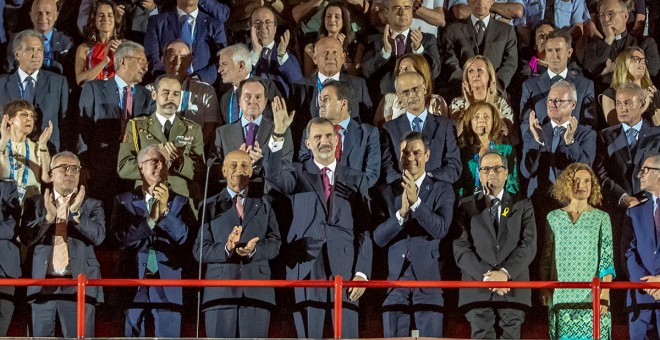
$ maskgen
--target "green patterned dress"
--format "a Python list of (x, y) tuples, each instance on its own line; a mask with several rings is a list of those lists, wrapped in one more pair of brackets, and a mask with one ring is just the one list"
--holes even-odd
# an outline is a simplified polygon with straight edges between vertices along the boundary
[[(613, 264), (613, 245), (610, 218), (606, 212), (596, 209), (583, 212), (574, 225), (566, 211), (559, 209), (551, 212), (547, 215), (548, 227), (546, 245), (543, 250), (542, 271), (543, 279), (567, 282), (589, 282), (596, 276), (602, 279), (607, 274), (615, 275)], [(593, 321), (591, 289), (555, 289), (549, 308), (550, 339), (592, 339)], [(611, 335), (611, 312), (601, 316), (601, 339), (609, 339)]]

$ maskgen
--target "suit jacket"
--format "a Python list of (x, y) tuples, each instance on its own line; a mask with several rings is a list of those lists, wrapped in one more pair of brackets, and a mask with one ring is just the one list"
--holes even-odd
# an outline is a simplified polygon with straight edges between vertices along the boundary
[[(512, 281), (529, 281), (529, 266), (536, 256), (537, 234), (533, 207), (530, 199), (512, 196), (505, 190), (501, 201), (502, 213), (499, 219), (499, 226), (496, 231), (490, 216), (490, 211), (486, 204), (483, 193), (478, 193), (460, 200), (458, 209), (459, 213), (458, 223), (462, 228), (461, 237), (454, 241), (453, 248), (457, 265), (461, 268), (463, 281), (483, 281), (483, 274), (490, 270), (507, 269)], [(531, 289), (513, 289), (508, 294), (501, 296), (486, 289), (467, 289), (460, 289), (459, 296), (459, 306), (477, 302), (499, 301), (524, 304), (531, 307)]]
[[(94, 80), (85, 82), (83, 86), (79, 104), (80, 114), (78, 124), (79, 139), (78, 144), (78, 153), (84, 166), (95, 169), (116, 170), (116, 164), (114, 159), (108, 155), (118, 155), (120, 141), (124, 138), (121, 134), (121, 112), (118, 88), (113, 78), (106, 81), (102, 80)], [(134, 117), (150, 114), (155, 111), (155, 102), (147, 89), (139, 85), (134, 85), (135, 91), (133, 98), (133, 106), (132, 113)]]
[(650, 37), (646, 37), (639, 39), (626, 31), (622, 36), (621, 40), (615, 40), (610, 46), (601, 39), (596, 37), (590, 38), (583, 62), (583, 67), (591, 79), (600, 79), (603, 83), (610, 84), (611, 82), (612, 73), (601, 77), (601, 73), (605, 67), (608, 59), (614, 62), (619, 53), (629, 47), (638, 47), (642, 49), (647, 60), (647, 68), (651, 77), (655, 77), (660, 69), (660, 57), (656, 41)]
[[(199, 183), (203, 177), (204, 155), (204, 146), (201, 127), (196, 123), (188, 119), (176, 115), (170, 131), (169, 139), (165, 137), (162, 126), (155, 113), (149, 116), (136, 117), (128, 123), (123, 141), (119, 146), (117, 162), (117, 171), (120, 178), (136, 181), (136, 186), (141, 186), (142, 182), (137, 160), (138, 151), (152, 144), (163, 144), (169, 142), (174, 142), (176, 146), (183, 145), (183, 154), (181, 160), (172, 165), (168, 179), (168, 183), (173, 191), (180, 195), (190, 197), (196, 200), (200, 200), (203, 194), (200, 189)], [(140, 149), (136, 150), (135, 133), (137, 133), (137, 144)], [(136, 126), (133, 131), (133, 122)]]
[(322, 256), (323, 247), (327, 248), (327, 263), (332, 275), (340, 275), (345, 278), (353, 278), (358, 271), (370, 277), (373, 248), (370, 232), (366, 229), (367, 225), (359, 222), (364, 211), (359, 208), (362, 197), (366, 196), (367, 188), (360, 173), (338, 163), (335, 170), (335, 183), (328, 203), (325, 196), (319, 168), (311, 159), (303, 164), (297, 163), (292, 165), (282, 160), (282, 151), (267, 154), (264, 165), (266, 180), (273, 188), (290, 197), (293, 209), (293, 219), (287, 238), (287, 279), (305, 279), (313, 269), (317, 257)]
[[(273, 117), (271, 103), (275, 96), (283, 97), (282, 96), (275, 83), (275, 82), (269, 79), (262, 79), (266, 86), (266, 95), (268, 102), (264, 110), (263, 115), (272, 121)], [(230, 106), (231, 98), (234, 92), (233, 86), (231, 86), (222, 96), (220, 100), (220, 110), (221, 114), (224, 124), (228, 124), (236, 122), (241, 117), (236, 117), (232, 116), (231, 122), (229, 118)], [(239, 98), (234, 97), (232, 105), (239, 105)]]
[[(460, 151), (456, 139), (456, 133), (452, 121), (445, 117), (428, 114), (423, 128), (422, 133), (430, 140), (430, 152), (431, 156), (429, 160), (426, 164), (426, 171), (431, 173), (433, 177), (450, 183), (454, 183), (458, 180), (462, 170), (462, 166), (460, 158)], [(382, 167), (386, 177), (386, 181), (390, 183), (401, 177), (400, 162), (400, 142), (405, 134), (411, 130), (411, 126), (406, 114), (404, 114), (399, 117), (384, 124), (384, 129), (389, 138), (386, 149), (383, 152)]]
[(4, 43), (3, 44), (7, 41), (6, 37), (6, 33), (4, 23), (4, 10), (6, 5), (10, 5), (18, 7), (22, 6), (24, 2), (23, 0), (10, 0), (8, 1), (4, 0), (0, 0), (0, 43)]
[(470, 18), (452, 24), (448, 26), (443, 38), (444, 46), (444, 59), (451, 75), (450, 81), (460, 84), (462, 82), (463, 66), (468, 59), (477, 55), (484, 55), (490, 60), (495, 69), (499, 84), (506, 89), (516, 71), (518, 63), (517, 40), (514, 27), (491, 17), (485, 30), (483, 44), (481, 48), (477, 45), (477, 34)]
[[(73, 57), (75, 53), (72, 39), (62, 32), (53, 29), (53, 31), (50, 43), (51, 47), (52, 58), (51, 65), (47, 66), (44, 58), (44, 63), (41, 69), (53, 72), (62, 75), (68, 76), (70, 72), (65, 73), (64, 66), (62, 65), (67, 65), (67, 68), (71, 68), (70, 62), (73, 63)], [(8, 44), (9, 47), (7, 53), (7, 73), (14, 72), (18, 66), (18, 64), (13, 53), (11, 53), (11, 48), (15, 34), (11, 34)]]
[(17, 237), (19, 230), (17, 227), (21, 217), (21, 207), (17, 190), (16, 183), (12, 180), (2, 180), (0, 183), (0, 252), (2, 255), (0, 258), (0, 277), (11, 278), (17, 278), (21, 276), (21, 262)]
[[(206, 279), (227, 280), (269, 280), (271, 276), (271, 270), (268, 261), (274, 258), (278, 255), (281, 243), (278, 225), (273, 208), (267, 196), (258, 196), (254, 197), (249, 194), (245, 199), (243, 219), (239, 218), (236, 208), (227, 189), (223, 189), (221, 193), (208, 199), (206, 215), (208, 219), (203, 226), (204, 238), (199, 234), (193, 248), (193, 254), (199, 262), (200, 247), (203, 247), (201, 261), (207, 265), (206, 274)], [(242, 297), (267, 303), (271, 308), (275, 306), (275, 296), (273, 287), (254, 288), (234, 287), (207, 287), (204, 291), (203, 310), (221, 308), (227, 305), (236, 305)], [(244, 244), (256, 236), (260, 238), (256, 246), (254, 255), (249, 257), (242, 257), (233, 252), (228, 254), (225, 248), (228, 237), (235, 225), (241, 225), (243, 229), (239, 244)]]
[[(125, 248), (124, 251), (134, 253), (136, 259), (134, 268), (125, 268), (125, 274), (129, 277), (143, 279), (147, 268), (148, 255), (150, 248), (155, 250), (158, 266), (158, 273), (161, 279), (180, 279), (185, 256), (190, 249), (186, 243), (188, 239), (189, 229), (194, 227), (195, 220), (188, 202), (188, 198), (171, 192), (167, 204), (169, 211), (167, 215), (159, 219), (153, 229), (149, 227), (148, 222), (149, 213), (143, 194), (140, 187), (136, 192), (126, 192), (115, 197), (113, 208), (112, 229), (114, 235)], [(164, 295), (152, 296), (149, 300), (148, 287), (139, 286), (133, 303), (166, 303), (182, 305), (182, 287), (163, 287)]]
[[(549, 74), (546, 72), (537, 77), (533, 77), (525, 81), (522, 86), (522, 94), (520, 103), (521, 111), (521, 132), (523, 135), (528, 133), (530, 112), (534, 110), (537, 118), (542, 125), (550, 120), (547, 114), (547, 97), (552, 84)], [(599, 119), (597, 111), (594, 106), (594, 82), (584, 77), (572, 75), (569, 71), (566, 80), (575, 85), (577, 93), (576, 106), (572, 114), (578, 120), (580, 124), (588, 125), (595, 129), (599, 127)]]
[(269, 56), (268, 60), (260, 58), (255, 66), (253, 65), (252, 75), (265, 79), (269, 79), (275, 82), (278, 90), (286, 99), (290, 98), (291, 85), (303, 79), (303, 77), (299, 62), (293, 53), (288, 50), (288, 59), (284, 64), (280, 65), (278, 61), (277, 53), (278, 43), (275, 43)]
[[(408, 216), (403, 225), (399, 224), (396, 214), (401, 206), (402, 196), (402, 191), (400, 182), (393, 184), (393, 189), (396, 193), (397, 197), (394, 205), (389, 207), (389, 218), (378, 226), (374, 231), (374, 242), (379, 246), (388, 249), (388, 280), (400, 280), (409, 262), (416, 280), (425, 281), (436, 281), (441, 280), (440, 269), (440, 241), (446, 236), (452, 221), (454, 198), (453, 190), (451, 184), (426, 175), (419, 190), (418, 196), (421, 202), (415, 211), (410, 211)], [(436, 294), (441, 295), (441, 291), (436, 289), (429, 289), (426, 294)], [(437, 300), (430, 299), (430, 301), (442, 301), (442, 296)]]
[(558, 146), (553, 154), (552, 149), (553, 129), (550, 122), (542, 124), (543, 132), (543, 146), (536, 142), (529, 130), (523, 137), (523, 152), (521, 166), (521, 172), (523, 176), (529, 180), (527, 194), (531, 199), (536, 192), (542, 200), (547, 197), (553, 186), (549, 179), (551, 167), (555, 169), (555, 174), (558, 178), (561, 172), (569, 165), (576, 162), (585, 163), (592, 167), (596, 153), (596, 132), (589, 127), (579, 124), (574, 134), (574, 140), (572, 144), (567, 146), (562, 135)]
[[(630, 232), (632, 237), (629, 244), (625, 255), (629, 274), (629, 280), (632, 282), (641, 282), (640, 278), (649, 275), (660, 275), (660, 241), (656, 240), (656, 233), (653, 219), (654, 209), (654, 203), (652, 198), (645, 202), (629, 209), (623, 222), (623, 229)], [(656, 300), (641, 289), (630, 290), (627, 298), (629, 307), (635, 307), (638, 303), (642, 309), (644, 304), (656, 304)]]
[[(369, 188), (373, 187), (380, 176), (381, 164), (381, 155), (378, 129), (371, 125), (366, 123), (359, 123), (355, 120), (351, 119), (345, 132), (340, 163), (354, 170), (361, 172)], [(298, 160), (302, 163), (313, 158), (312, 154), (305, 144), (307, 136), (305, 131), (301, 143), (301, 147)]]
[[(339, 76), (339, 80), (348, 83), (350, 89), (351, 97), (349, 100), (349, 109), (351, 117), (363, 122), (369, 122), (373, 121), (373, 115), (372, 102), (370, 98), (365, 79), (341, 72)], [(319, 95), (318, 82), (318, 72), (315, 73), (293, 85), (293, 94), (291, 98), (295, 106), (296, 112), (302, 114), (310, 114), (302, 120), (307, 121), (312, 118), (319, 116), (319, 106), (318, 99)]]
[[(69, 213), (67, 229), (67, 240), (70, 270), (73, 278), (83, 273), (89, 279), (101, 279), (100, 265), (95, 255), (94, 248), (102, 243), (106, 235), (105, 217), (101, 201), (86, 197), (81, 205), (79, 223), (75, 222), (73, 216)], [(31, 263), (31, 277), (35, 279), (42, 279), (46, 277), (49, 263), (52, 259), (54, 236), (56, 225), (45, 221), (46, 215), (46, 210), (44, 205), (43, 196), (35, 196), (26, 199), (21, 225), (20, 237), (22, 242), (28, 246), (28, 259), (33, 259), (25, 263)], [(51, 286), (29, 286), (27, 290), (27, 296), (29, 300), (33, 300), (40, 296), (52, 294), (57, 287)], [(92, 299), (90, 303), (103, 303), (103, 294), (102, 287), (90, 287), (85, 288), (87, 299)], [(64, 291), (72, 294), (76, 293), (76, 287), (65, 287)]]
[(649, 122), (644, 121), (640, 130), (637, 143), (634, 148), (630, 148), (621, 124), (607, 128), (598, 132), (596, 159), (593, 167), (599, 178), (604, 199), (616, 207), (623, 194), (631, 195), (640, 191), (639, 179), (637, 175), (645, 158), (649, 155), (660, 153), (660, 127), (652, 126)]
[[(207, 14), (200, 11), (195, 22), (192, 66), (194, 73), (203, 81), (210, 84), (215, 82), (217, 75), (217, 51), (228, 45), (223, 24)], [(149, 17), (144, 43), (145, 51), (149, 64), (149, 68), (154, 76), (165, 70), (162, 61), (166, 45), (173, 40), (181, 38), (181, 24), (176, 10)]]
[[(395, 91), (394, 86), (394, 77), (393, 72), (396, 62), (396, 56), (393, 50), (390, 58), (384, 59), (381, 53), (383, 46), (382, 40), (384, 35), (381, 33), (370, 36), (368, 40), (370, 48), (365, 54), (363, 59), (362, 70), (363, 75), (367, 78), (372, 94), (377, 93), (381, 96)], [(440, 74), (441, 70), (440, 56), (438, 50), (437, 38), (433, 34), (423, 33), (422, 44), (424, 50), (423, 54), (427, 61), (431, 70), (431, 75), (433, 79), (437, 78)], [(410, 36), (409, 34), (406, 40), (405, 53), (413, 53)], [(374, 91), (376, 87), (381, 91)]]
[[(53, 126), (52, 134), (49, 143), (49, 148), (51, 153), (60, 151), (61, 143), (64, 139), (60, 131), (66, 118), (68, 107), (68, 99), (69, 91), (66, 78), (60, 75), (44, 70), (40, 70), (37, 76), (35, 87), (34, 105), (36, 110), (36, 117), (35, 126), (37, 127), (31, 135), (36, 139), (47, 126), (48, 128), (48, 122), (52, 120)], [(22, 87), (20, 83), (20, 78), (17, 71), (10, 74), (0, 75), (0, 107), (11, 101), (22, 99)]]

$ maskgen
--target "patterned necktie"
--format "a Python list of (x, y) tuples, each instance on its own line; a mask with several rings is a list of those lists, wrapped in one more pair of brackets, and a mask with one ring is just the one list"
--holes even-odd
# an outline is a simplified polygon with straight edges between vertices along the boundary
[(399, 56), (403, 55), (405, 52), (405, 36), (402, 34), (398, 34), (395, 38), (396, 51), (396, 55)]
[(552, 150), (553, 154), (555, 152), (566, 129), (562, 126), (556, 126), (553, 130)]
[(493, 223), (493, 225), (497, 228), (499, 224), (499, 213), (500, 199), (498, 198), (493, 198), (491, 201), (491, 205), (490, 212), (491, 220)]
[(181, 31), (182, 33), (181, 37), (192, 49), (193, 43), (193, 34), (192, 36), (193, 24), (194, 18), (190, 15), (187, 14), (181, 17), (183, 22), (182, 23)]
[(46, 38), (44, 40), (44, 58), (43, 62), (46, 67), (50, 67), (52, 63), (52, 52), (50, 42), (50, 40)]
[(421, 118), (417, 117), (416, 116), (413, 120), (412, 124), (412, 128), (414, 132), (422, 132), (422, 122)]
[(33, 103), (35, 94), (34, 87), (34, 78), (30, 76), (28, 76), (25, 80), (25, 84), (23, 94), (23, 99), (29, 102)]
[(629, 147), (633, 148), (637, 141), (637, 137), (639, 132), (633, 128), (629, 128), (626, 132), (626, 136)]
[(483, 42), (485, 31), (485, 22), (484, 24), (483, 20), (480, 19), (475, 23), (475, 27), (477, 34), (477, 42), (478, 46), (481, 46)]
[(246, 129), (246, 136), (245, 134), (246, 142), (246, 147), (253, 146), (254, 148), (254, 145), (256, 133), (258, 129), (258, 125), (253, 122), (251, 122), (247, 124)]
[(235, 203), (236, 208), (238, 216), (242, 220), (244, 216), (244, 205), (242, 201), (243, 197), (241, 194), (237, 194), (234, 198), (236, 202)]
[[(154, 274), (158, 272), (158, 261), (156, 255), (154, 247), (150, 247), (148, 251), (147, 268), (150, 272)], [(153, 196), (148, 199), (147, 203), (147, 207), (150, 215), (154, 202), (155, 203), (156, 199)]]
[(340, 125), (334, 125), (334, 130), (338, 138), (338, 139), (335, 151), (335, 157), (338, 161), (341, 160), (343, 139), (342, 134), (340, 133), (343, 129), (344, 128)]
[(559, 75), (555, 75), (551, 80), (552, 84), (553, 84), (559, 81), (564, 79), (563, 77)]
[(68, 207), (67, 200), (64, 196), (60, 196), (57, 200), (57, 210), (56, 225), (53, 248), (53, 268), (56, 273), (61, 275), (65, 273), (69, 263), (68, 247), (67, 242), (67, 229), (68, 223), (67, 219), (68, 215)]
[(171, 124), (170, 120), (167, 120), (164, 125), (164, 128), (163, 132), (167, 140), (171, 139), (170, 138), (170, 133), (172, 126), (172, 122)]
[(321, 169), (321, 177), (325, 195), (326, 199), (326, 203), (330, 196), (330, 192), (331, 194), (330, 187), (330, 182), (329, 177), (327, 173), (329, 170), (329, 168), (325, 167)]

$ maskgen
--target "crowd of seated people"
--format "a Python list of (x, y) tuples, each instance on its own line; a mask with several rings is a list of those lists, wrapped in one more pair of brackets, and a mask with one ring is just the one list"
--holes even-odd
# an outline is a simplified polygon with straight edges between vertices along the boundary
[[(0, 71), (0, 231), (0, 278), (119, 277), (157, 279), (331, 280), (339, 274), (346, 280), (399, 280), (528, 281), (532, 280), (660, 282), (660, 75), (660, 3), (648, 0), (138, 0), (13, 0), (0, 7)], [(342, 337), (353, 338), (368, 335), (360, 318), (365, 308), (381, 314), (384, 337), (405, 337), (416, 327), (421, 337), (442, 337), (447, 314), (469, 321), (471, 338), (519, 338), (532, 307), (546, 306), (550, 339), (592, 339), (590, 290), (549, 289), (533, 295), (530, 289), (489, 288), (444, 292), (440, 289), (396, 288), (368, 300), (362, 287), (343, 290)], [(206, 337), (268, 338), (270, 320), (288, 312), (297, 337), (323, 338), (326, 323), (331, 322), (334, 296), (324, 289), (302, 288), (276, 291), (272, 288), (207, 287), (200, 298)], [(0, 337), (10, 333), (16, 303), (27, 304), (30, 337), (76, 336), (76, 286), (31, 286), (24, 290), (0, 285)], [(124, 296), (124, 337), (181, 337), (183, 313), (196, 307), (183, 288), (139, 286)], [(612, 337), (612, 312), (627, 316), (631, 340), (660, 333), (660, 289), (631, 290), (612, 299), (608, 289), (601, 292), (601, 337)], [(117, 292), (89, 286), (86, 291), (85, 336), (94, 336), (97, 310)], [(97, 252), (118, 253), (123, 269), (101, 267)], [(277, 307), (279, 301), (291, 302), (285, 310)]]

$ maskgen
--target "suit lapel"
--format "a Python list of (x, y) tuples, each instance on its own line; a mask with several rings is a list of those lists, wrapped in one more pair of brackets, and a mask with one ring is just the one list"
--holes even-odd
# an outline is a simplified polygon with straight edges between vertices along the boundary
[(179, 22), (178, 15), (176, 11), (172, 12), (170, 12), (168, 17), (167, 20), (168, 24), (171, 28), (172, 31), (177, 39), (180, 39), (182, 34), (181, 30), (181, 26)]
[(480, 192), (477, 196), (474, 202), (477, 213), (477, 218), (480, 219), (482, 224), (485, 225), (493, 239), (497, 241), (497, 237), (493, 223), (490, 218), (490, 209), (486, 203), (486, 199), (484, 194)]
[(258, 129), (256, 137), (256, 141), (258, 141), (259, 145), (262, 149), (267, 148), (268, 140), (272, 132), (273, 126), (273, 125), (269, 120), (264, 117), (263, 119), (262, 117), (261, 123)]
[(198, 16), (196, 21), (195, 22), (195, 27), (194, 40), (192, 40), (196, 43), (203, 42), (206, 35), (206, 30), (208, 26), (208, 17), (201, 12), (198, 12)]
[(246, 227), (256, 214), (257, 213), (261, 203), (261, 200), (254, 198), (248, 197), (245, 199), (244, 210), (244, 215), (243, 222), (242, 224), (244, 228)]
[(361, 134), (362, 132), (360, 128), (358, 123), (351, 119), (350, 120), (347, 129), (344, 133), (344, 138), (342, 151), (341, 156), (341, 160), (342, 164), (347, 164), (348, 157), (351, 151), (358, 140), (362, 138)]
[(17, 99), (22, 99), (21, 94), (22, 85), (20, 83), (20, 78), (17, 71), (8, 77), (7, 88), (8, 86), (7, 90), (10, 94), (10, 98)]
[[(310, 183), (314, 191), (317, 195), (319, 199), (323, 204), (324, 209), (327, 215), (328, 211), (327, 201), (324, 190), (320, 175), (320, 171), (312, 158), (305, 163), (305, 169), (308, 171), (303, 171), (303, 174), (307, 179)], [(335, 181), (338, 179), (335, 177)], [(336, 172), (334, 176), (336, 177)]]
[(150, 122), (151, 121), (149, 125), (148, 132), (152, 134), (156, 140), (161, 141), (167, 141), (163, 132), (163, 127), (158, 119), (155, 115), (156, 114), (152, 114), (149, 118)]
[(150, 213), (149, 212), (147, 208), (145, 200), (143, 195), (140, 195), (136, 193), (133, 196), (132, 206), (133, 206), (136, 212), (136, 215), (141, 216), (146, 216)]
[(614, 142), (614, 151), (618, 151), (622, 156), (627, 164), (630, 164), (632, 157), (630, 150), (625, 133), (623, 133), (623, 129), (620, 124), (618, 128), (613, 132)]
[(419, 197), (422, 203), (427, 201), (429, 195), (430, 195), (433, 183), (430, 177), (427, 175), (423, 181), (420, 188), (419, 189)]
[(44, 107), (40, 104), (47, 104), (48, 99), (48, 95), (49, 81), (50, 79), (46, 71), (41, 70), (37, 78), (35, 89), (35, 95), (34, 102), (35, 106), (40, 107)]
[(429, 139), (433, 139), (435, 137), (435, 133), (437, 129), (438, 124), (434, 116), (429, 112), (428, 111), (424, 126), (422, 130), (424, 135), (429, 137)]
[(117, 85), (116, 80), (115, 82), (114, 78), (108, 80), (104, 82), (103, 89), (104, 89), (103, 93), (109, 106), (113, 108), (112, 112), (113, 118), (120, 118), (119, 97)]
[(240, 148), (241, 144), (245, 143), (245, 137), (243, 131), (242, 121), (238, 120), (230, 125), (229, 131), (230, 137), (229, 135), (230, 149), (227, 150), (234, 150)]
[(507, 223), (508, 217), (511, 212), (513, 204), (512, 198), (510, 194), (504, 188), (501, 207), (501, 212), (499, 218), (499, 222), (498, 233), (497, 237), (499, 241), (502, 237), (504, 231), (507, 227)]

